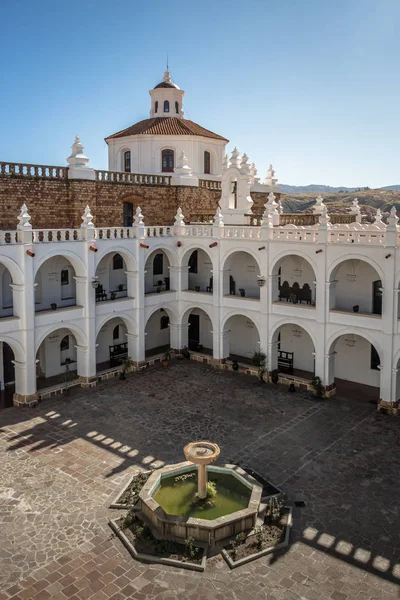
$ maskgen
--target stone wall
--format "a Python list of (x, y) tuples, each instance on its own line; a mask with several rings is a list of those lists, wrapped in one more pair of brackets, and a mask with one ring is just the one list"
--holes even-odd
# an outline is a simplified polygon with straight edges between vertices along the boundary
[[(134, 207), (141, 206), (146, 225), (173, 224), (177, 208), (181, 207), (186, 221), (193, 220), (192, 215), (214, 215), (222, 192), (199, 187), (150, 185), (139, 185), (111, 182), (61, 179), (43, 179), (39, 177), (0, 176), (0, 229), (15, 229), (17, 224), (15, 217), (24, 202), (28, 205), (34, 228), (66, 228), (79, 227), (85, 206), (89, 205), (94, 216), (94, 223), (98, 227), (123, 225), (123, 202), (131, 202)], [(255, 215), (262, 216), (264, 202), (268, 201), (265, 193), (252, 193), (254, 202), (253, 211)]]

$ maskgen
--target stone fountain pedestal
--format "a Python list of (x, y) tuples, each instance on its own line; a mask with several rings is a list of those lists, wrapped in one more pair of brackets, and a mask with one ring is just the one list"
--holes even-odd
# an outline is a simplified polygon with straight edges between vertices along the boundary
[(220, 449), (218, 445), (214, 443), (206, 441), (201, 441), (199, 442), (191, 442), (184, 447), (184, 453), (187, 461), (198, 465), (198, 495), (199, 499), (205, 499), (207, 496), (207, 465), (217, 460), (220, 453)]

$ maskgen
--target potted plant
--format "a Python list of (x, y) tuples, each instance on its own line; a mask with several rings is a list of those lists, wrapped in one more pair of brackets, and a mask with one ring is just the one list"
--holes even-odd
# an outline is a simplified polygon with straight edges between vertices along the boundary
[(57, 308), (57, 304), (55, 303), (51, 303), (51, 310), (56, 310)]
[(133, 365), (133, 361), (131, 357), (127, 356), (125, 358), (121, 360), (122, 366), (122, 371), (120, 375), (120, 380), (125, 380), (126, 378), (126, 373), (131, 369)]
[(279, 375), (277, 370), (273, 370), (271, 374), (271, 382), (275, 384), (278, 384), (279, 380)]
[(311, 381), (311, 386), (314, 390), (313, 395), (317, 397), (317, 398), (321, 398), (323, 397), (324, 389), (321, 379), (319, 376), (314, 376)]
[(110, 296), (111, 298), (111, 300), (115, 300), (117, 295), (115, 291), (111, 292)]
[(196, 292), (200, 292), (200, 286), (195, 286), (195, 290)]
[(185, 346), (182, 350), (182, 354), (185, 359), (188, 360), (190, 359), (190, 354), (189, 349)]
[(239, 290), (238, 290), (240, 293), (241, 297), (245, 297), (245, 289), (243, 288), (239, 288)]
[(171, 353), (170, 350), (167, 350), (164, 354), (162, 362), (162, 366), (165, 368), (168, 367), (169, 361), (171, 357)]
[(123, 284), (119, 284), (118, 286), (118, 290), (121, 291), (125, 290), (124, 289), (124, 285)]
[(266, 354), (260, 350), (254, 352), (252, 359), (253, 364), (257, 367), (258, 367), (258, 378), (260, 382), (260, 383), (264, 383), (264, 375), (266, 371), (267, 359)]
[(353, 307), (353, 311), (354, 313), (358, 313), (359, 311), (359, 305), (354, 305)]

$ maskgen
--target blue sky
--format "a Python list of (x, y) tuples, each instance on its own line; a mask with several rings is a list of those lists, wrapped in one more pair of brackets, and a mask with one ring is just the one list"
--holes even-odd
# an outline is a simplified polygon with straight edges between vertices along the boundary
[(185, 91), (185, 116), (223, 135), (254, 161), (262, 177), (271, 161), (281, 182), (300, 186), (310, 183), (375, 187), (400, 183), (400, 46), (398, 34), (400, 23), (400, 0), (250, 0), (124, 1), (36, 2), (16, 0), (1, 9), (0, 34), (0, 160), (57, 165), (65, 164), (74, 136), (79, 133), (93, 168), (107, 168), (106, 136), (149, 116), (149, 89), (162, 79), (167, 51), (173, 80)]

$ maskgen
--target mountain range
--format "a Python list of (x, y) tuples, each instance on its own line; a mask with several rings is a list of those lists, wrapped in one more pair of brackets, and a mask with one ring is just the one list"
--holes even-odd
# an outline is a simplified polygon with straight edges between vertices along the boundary
[[(281, 192), (287, 194), (301, 194), (324, 193), (338, 193), (360, 191), (364, 191), (370, 189), (364, 186), (356, 187), (348, 187), (344, 186), (340, 187), (336, 187), (325, 185), (312, 184), (305, 186), (296, 186), (284, 184), (280, 184)], [(377, 189), (384, 190), (400, 190), (400, 184), (394, 185), (382, 187)]]

